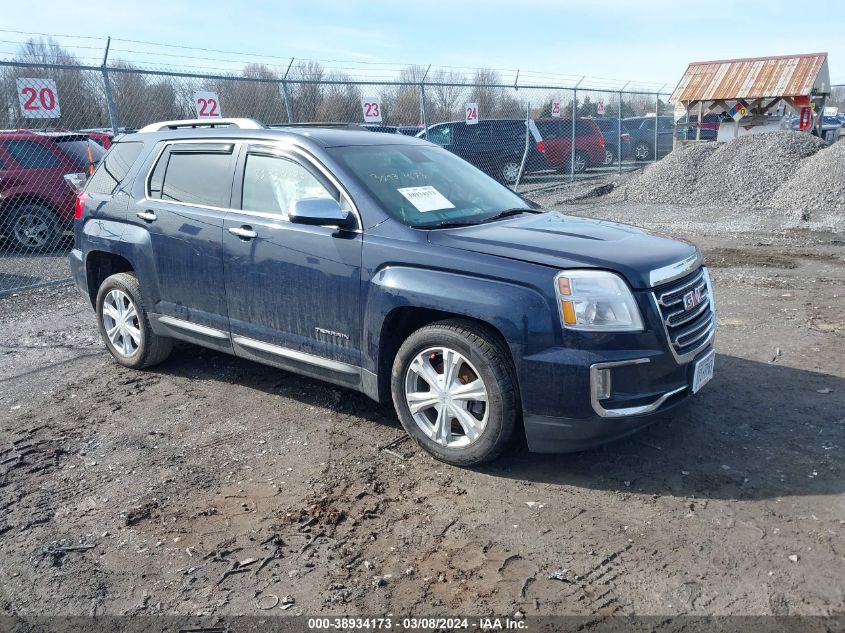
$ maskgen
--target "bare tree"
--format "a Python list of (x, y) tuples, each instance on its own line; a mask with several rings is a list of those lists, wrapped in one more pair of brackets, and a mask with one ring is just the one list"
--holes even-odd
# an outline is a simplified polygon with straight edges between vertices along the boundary
[[(324, 87), (318, 83), (296, 83), (291, 85), (291, 98), (295, 121), (319, 121), (319, 111), (322, 103)], [(325, 70), (319, 62), (313, 61), (301, 61), (294, 64), (288, 77), (292, 81), (319, 82), (325, 79)]]
[(426, 85), (426, 94), (428, 118), (431, 123), (453, 120), (462, 116), (463, 105), (467, 96), (467, 88), (461, 85), (462, 76), (454, 71), (447, 71), (439, 70), (429, 75), (429, 80), (433, 85)]
[(385, 117), (385, 123), (393, 125), (416, 125), (421, 123), (421, 105), (419, 84), (425, 75), (425, 67), (413, 65), (405, 68), (400, 72), (396, 82), (407, 85), (393, 85), (382, 88), (380, 96)]

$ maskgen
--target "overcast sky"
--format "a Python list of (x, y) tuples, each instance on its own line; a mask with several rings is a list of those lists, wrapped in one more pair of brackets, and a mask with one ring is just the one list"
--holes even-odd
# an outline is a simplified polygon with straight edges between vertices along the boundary
[[(120, 2), (105, 0), (39, 0), (37, 9), (18, 0), (0, 0), (0, 29), (31, 32), (113, 37), (269, 55), (288, 57), (375, 62), (413, 63), (465, 67), (487, 66), (504, 69), (520, 69), (528, 82), (527, 71), (596, 77), (674, 86), (689, 61), (828, 51), (832, 82), (845, 84), (845, 4), (841, 2), (760, 2), (756, 0), (722, 3), (590, 0), (488, 0), (484, 2), (434, 0), (418, 3), (384, 0), (350, 1), (312, 0), (292, 2), (206, 0), (202, 2), (167, 0)], [(124, 56), (177, 65), (181, 54), (208, 58), (184, 60), (191, 65), (213, 65), (216, 54), (198, 55), (189, 51), (158, 49), (176, 57), (146, 56), (135, 52)], [(22, 35), (0, 32), (2, 58), (10, 57)], [(99, 47), (97, 41), (60, 39), (64, 43)], [(100, 54), (95, 48), (74, 51), (93, 60)], [(144, 46), (120, 43), (114, 47), (144, 51)]]

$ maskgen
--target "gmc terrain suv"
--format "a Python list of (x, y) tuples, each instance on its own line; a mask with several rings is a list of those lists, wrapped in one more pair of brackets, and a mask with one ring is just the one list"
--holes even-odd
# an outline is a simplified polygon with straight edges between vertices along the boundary
[(492, 459), (504, 449), (516, 429), (524, 430), (530, 449), (546, 452), (579, 450), (629, 434), (700, 389), (713, 376), (715, 316), (708, 273), (695, 246), (628, 226), (541, 210), (447, 150), (420, 139), (358, 131), (310, 128), (268, 129), (250, 119), (162, 122), (118, 139), (77, 199), (74, 249), (69, 259), (77, 285), (94, 306), (102, 338), (117, 363), (139, 369), (164, 361), (176, 338), (358, 390), (383, 403), (391, 400), (405, 429), (422, 447), (443, 461), (464, 466)]

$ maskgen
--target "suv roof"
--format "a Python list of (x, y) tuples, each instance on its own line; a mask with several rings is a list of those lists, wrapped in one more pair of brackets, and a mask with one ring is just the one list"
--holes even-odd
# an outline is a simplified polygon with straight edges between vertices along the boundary
[[(428, 142), (408, 136), (397, 134), (379, 134), (366, 130), (337, 129), (313, 127), (285, 127), (257, 129), (241, 129), (233, 127), (220, 127), (216, 128), (187, 128), (150, 132), (138, 132), (137, 134), (155, 141), (164, 140), (201, 139), (219, 139), (223, 138), (265, 140), (292, 139), (301, 140), (305, 139), (323, 148), (356, 145), (371, 145), (404, 144), (429, 145)], [(132, 140), (135, 135), (125, 135), (120, 141)]]

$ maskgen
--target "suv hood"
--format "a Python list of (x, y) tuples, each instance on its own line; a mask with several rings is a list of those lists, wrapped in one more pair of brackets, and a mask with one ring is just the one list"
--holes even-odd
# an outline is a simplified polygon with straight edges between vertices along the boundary
[(554, 211), (540, 214), (520, 216), (509, 219), (476, 226), (429, 231), (429, 243), (441, 246), (539, 264), (561, 269), (572, 268), (594, 268), (611, 270), (622, 274), (634, 288), (647, 288), (656, 284), (659, 278), (667, 278), (691, 269), (699, 258), (698, 250), (692, 244), (638, 228), (613, 222), (573, 217)]

